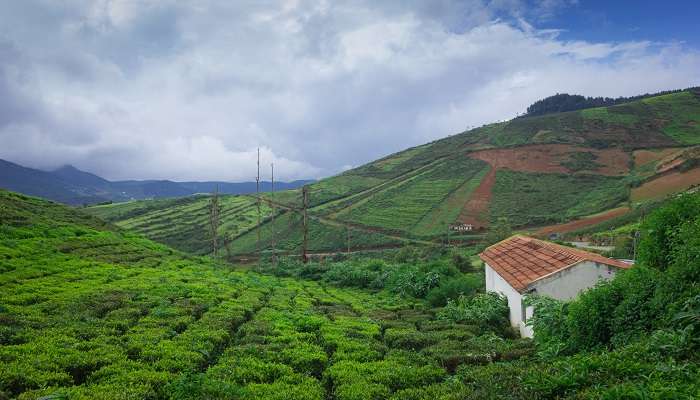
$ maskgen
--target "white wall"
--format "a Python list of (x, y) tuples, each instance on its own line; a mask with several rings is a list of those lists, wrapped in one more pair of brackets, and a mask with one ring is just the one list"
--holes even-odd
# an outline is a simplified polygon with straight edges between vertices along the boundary
[(510, 319), (511, 326), (521, 331), (521, 335), (523, 335), (522, 310), (522, 296), (518, 291), (513, 288), (497, 273), (486, 263), (485, 264), (486, 291), (501, 293), (507, 298), (510, 311), (509, 319)]
[[(553, 274), (533, 283), (530, 288), (535, 293), (548, 296), (560, 300), (568, 300), (576, 298), (582, 291), (595, 285), (598, 281), (612, 279), (618, 270), (617, 268), (589, 261), (585, 261)], [(485, 269), (486, 291), (501, 293), (507, 298), (510, 311), (509, 317), (511, 326), (519, 330), (522, 337), (533, 337), (533, 329), (524, 323), (534, 314), (533, 306), (528, 306), (525, 310), (525, 316), (523, 316), (523, 296), (508, 283), (485, 262)]]
[(558, 272), (534, 282), (531, 286), (537, 294), (544, 295), (560, 300), (570, 300), (575, 298), (584, 290), (593, 286), (601, 280), (609, 280), (613, 278), (618, 269), (610, 266), (589, 261), (584, 261), (569, 268)]

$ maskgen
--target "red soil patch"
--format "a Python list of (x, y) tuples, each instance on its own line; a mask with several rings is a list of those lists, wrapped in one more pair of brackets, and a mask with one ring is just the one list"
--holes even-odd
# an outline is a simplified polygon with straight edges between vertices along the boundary
[(700, 168), (696, 168), (686, 172), (672, 172), (645, 183), (639, 187), (632, 189), (631, 197), (633, 201), (664, 197), (669, 194), (685, 190), (694, 185), (700, 184)]
[(666, 148), (668, 149), (650, 150), (637, 150), (633, 152), (634, 162), (635, 168), (666, 157), (671, 155), (681, 150), (674, 148)]
[(548, 145), (533, 145), (504, 149), (493, 149), (477, 151), (469, 153), (469, 157), (483, 160), (497, 169), (506, 168), (516, 171), (554, 173), (566, 173), (573, 172), (561, 164), (571, 159), (571, 153), (580, 152), (590, 152), (597, 156), (595, 162), (602, 165), (597, 169), (589, 171), (600, 174), (614, 176), (628, 174), (630, 154), (618, 149), (595, 149), (562, 144), (550, 144)]
[(492, 196), (492, 189), (495, 183), (496, 173), (496, 169), (492, 167), (482, 180), (479, 185), (472, 193), (469, 199), (464, 205), (457, 220), (465, 224), (471, 224), (475, 230), (489, 227), (489, 217), (488, 212), (490, 200)]
[(623, 215), (630, 211), (628, 207), (620, 207), (601, 213), (586, 217), (566, 223), (547, 226), (540, 228), (535, 234), (542, 237), (554, 233), (567, 233), (591, 226)]

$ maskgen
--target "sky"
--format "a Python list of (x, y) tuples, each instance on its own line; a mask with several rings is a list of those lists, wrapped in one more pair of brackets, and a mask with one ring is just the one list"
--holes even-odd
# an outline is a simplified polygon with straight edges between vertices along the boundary
[(386, 155), (491, 122), (511, 119), (538, 99), (560, 92), (617, 97), (700, 85), (700, 1), (473, 0), (307, 0), (188, 0), (0, 0), (0, 158), (31, 167), (49, 169), (69, 164), (111, 179), (155, 179), (248, 181), (254, 179), (256, 151), (260, 147), (264, 175), (273, 161), (277, 180), (327, 177)]

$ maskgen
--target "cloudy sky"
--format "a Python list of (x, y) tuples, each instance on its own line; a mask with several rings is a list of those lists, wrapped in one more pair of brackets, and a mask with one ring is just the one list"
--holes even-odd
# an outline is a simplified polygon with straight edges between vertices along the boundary
[(327, 1), (221, 0), (0, 0), (0, 158), (33, 167), (52, 168), (68, 163), (111, 179), (249, 180), (255, 176), (255, 151), (260, 146), (264, 164), (274, 163), (283, 180), (327, 176), (393, 152), (489, 122), (512, 118), (537, 99), (559, 92), (611, 97), (700, 85), (700, 32), (694, 19), (700, 12), (696, 1), (666, 1), (655, 7), (637, 1), (509, 0), (380, 0)]

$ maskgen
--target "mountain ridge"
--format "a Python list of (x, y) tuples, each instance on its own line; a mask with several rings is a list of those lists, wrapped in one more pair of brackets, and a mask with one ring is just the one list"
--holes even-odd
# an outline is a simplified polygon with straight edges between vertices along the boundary
[[(243, 194), (255, 192), (256, 182), (190, 181), (182, 182), (167, 180), (132, 180), (110, 181), (90, 172), (83, 171), (69, 164), (50, 171), (28, 168), (12, 162), (0, 159), (0, 188), (47, 199), (71, 205), (82, 205), (99, 203), (187, 196), (200, 193), (211, 193), (218, 187), (220, 194)], [(275, 190), (284, 190), (296, 188), (312, 182), (314, 180), (297, 180), (289, 182), (275, 182)], [(263, 180), (260, 185), (262, 191), (271, 190), (271, 183)]]

